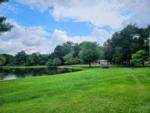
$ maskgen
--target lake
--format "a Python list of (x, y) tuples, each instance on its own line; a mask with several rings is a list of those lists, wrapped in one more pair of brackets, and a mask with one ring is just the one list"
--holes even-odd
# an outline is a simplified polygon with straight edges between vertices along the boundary
[(45, 76), (57, 74), (72, 72), (77, 71), (80, 71), (76, 69), (62, 68), (49, 68), (43, 67), (45, 68), (0, 68), (0, 80), (11, 80), (21, 78), (25, 78), (35, 76), (41, 76), (45, 75)]

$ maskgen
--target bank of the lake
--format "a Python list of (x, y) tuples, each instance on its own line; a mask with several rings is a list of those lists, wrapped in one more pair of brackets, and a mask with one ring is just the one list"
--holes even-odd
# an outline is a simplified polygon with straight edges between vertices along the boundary
[(104, 69), (96, 68), (88, 69), (88, 68), (81, 71), (63, 74), (59, 74), (59, 76), (42, 76), (6, 81), (0, 81), (0, 113), (148, 113), (150, 110), (150, 68), (114, 68)]
[(72, 72), (79, 71), (82, 69), (75, 67), (77, 68), (70, 67), (72, 66), (67, 67), (63, 66), (59, 67), (55, 67), (39, 66), (3, 66), (1, 67), (0, 68), (0, 80), (12, 80), (16, 79), (25, 78), (36, 76), (47, 76), (59, 74)]

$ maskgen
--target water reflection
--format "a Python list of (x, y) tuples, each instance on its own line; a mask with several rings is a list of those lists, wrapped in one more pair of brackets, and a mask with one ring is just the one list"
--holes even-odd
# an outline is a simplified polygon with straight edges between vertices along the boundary
[(50, 75), (56, 74), (70, 72), (77, 71), (79, 71), (74, 69), (60, 68), (0, 68), (0, 80), (11, 80), (19, 78), (24, 78), (34, 76)]

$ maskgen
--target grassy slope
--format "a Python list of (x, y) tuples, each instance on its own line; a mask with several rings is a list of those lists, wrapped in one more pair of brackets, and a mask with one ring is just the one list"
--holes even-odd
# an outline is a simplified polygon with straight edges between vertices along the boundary
[(89, 69), (78, 72), (63, 74), (60, 76), (42, 76), (10, 81), (0, 81), (0, 113), (148, 113), (150, 110), (150, 68), (138, 68), (134, 69), (124, 68), (118, 68), (102, 69), (97, 68), (93, 69)]

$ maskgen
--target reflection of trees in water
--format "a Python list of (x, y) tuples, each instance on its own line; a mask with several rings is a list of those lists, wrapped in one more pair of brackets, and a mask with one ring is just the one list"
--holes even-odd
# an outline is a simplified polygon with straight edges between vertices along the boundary
[(16, 75), (18, 78), (24, 78), (28, 76), (35, 76), (50, 75), (64, 73), (68, 72), (79, 71), (74, 69), (60, 68), (15, 68), (17, 69), (13, 68), (14, 69), (6, 68), (4, 69), (0, 68), (0, 79), (4, 79), (4, 77), (12, 75)]

